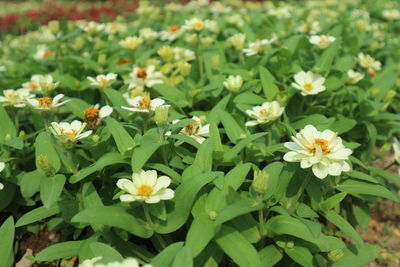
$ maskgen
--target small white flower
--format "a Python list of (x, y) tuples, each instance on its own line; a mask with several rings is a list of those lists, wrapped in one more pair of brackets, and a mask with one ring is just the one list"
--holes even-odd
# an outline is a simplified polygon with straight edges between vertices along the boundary
[(286, 7), (278, 7), (274, 8), (270, 8), (268, 11), (268, 14), (272, 16), (274, 16), (278, 18), (290, 18), (291, 14), (290, 15), (290, 10)]
[(321, 29), (318, 21), (309, 21), (311, 22), (307, 22), (300, 26), (296, 29), (297, 31), (303, 33), (316, 34), (321, 31)]
[(382, 13), (383, 17), (389, 20), (395, 20), (400, 19), (400, 11), (396, 9), (391, 9), (389, 10), (383, 10)]
[(160, 72), (155, 71), (155, 65), (151, 65), (145, 68), (141, 68), (135, 67), (130, 75), (131, 79), (128, 80), (129, 85), (129, 89), (135, 88), (144, 89), (144, 87), (146, 87), (150, 88), (154, 85), (163, 83), (162, 79), (162, 73)]
[(29, 89), (31, 91), (40, 91), (41, 89), (39, 83), (39, 78), (41, 75), (36, 74), (31, 76), (31, 80), (22, 84), (22, 87), (25, 89)]
[(283, 157), (285, 161), (292, 162), (300, 162), (301, 168), (307, 168), (312, 167), (312, 170), (315, 176), (321, 179), (325, 178), (327, 175), (338, 176), (343, 172), (346, 172), (350, 170), (350, 166), (346, 161), (353, 152), (342, 144), (342, 140), (337, 134), (330, 130), (318, 131), (313, 125), (308, 125), (294, 136), (292, 136), (293, 142), (287, 142), (283, 145), (291, 151), (286, 153)]
[(69, 142), (79, 141), (77, 140), (83, 139), (89, 136), (92, 132), (91, 130), (84, 132), (82, 131), (85, 129), (86, 123), (82, 123), (81, 121), (75, 120), (71, 123), (65, 122), (56, 123), (58, 122), (52, 122), (50, 128), (49, 126), (50, 131), (57, 137), (62, 138), (66, 141)]
[(179, 47), (172, 48), (172, 49), (175, 61), (181, 61), (186, 62), (191, 61), (195, 59), (195, 53), (192, 51), (188, 49)]
[(84, 31), (91, 35), (97, 34), (105, 29), (105, 24), (94, 22), (96, 21), (91, 21), (89, 22), (84, 22), (79, 25), (79, 28)]
[(92, 106), (84, 110), (84, 120), (87, 125), (88, 129), (96, 129), (99, 125), (102, 119), (106, 117), (110, 116), (113, 111), (113, 108), (107, 105), (99, 109), (99, 104), (96, 104), (94, 107)]
[(394, 138), (393, 140), (393, 144), (394, 156), (395, 160), (399, 165), (400, 163), (400, 143), (398, 139), (396, 138)]
[(332, 36), (322, 35), (312, 35), (309, 39), (310, 43), (315, 45), (322, 49), (323, 49), (327, 48), (330, 44), (336, 40), (336, 38)]
[(170, 26), (165, 30), (160, 32), (160, 39), (164, 41), (171, 41), (171, 42), (177, 39), (183, 32), (183, 28), (179, 26), (173, 25), (174, 26)]
[(123, 33), (127, 31), (127, 26), (125, 24), (114, 22), (110, 22), (112, 23), (107, 23), (105, 26), (105, 32), (109, 34)]
[(139, 29), (139, 34), (140, 38), (141, 38), (147, 42), (151, 42), (158, 38), (159, 34), (159, 33), (150, 28), (144, 28), (140, 30)]
[(301, 91), (302, 96), (310, 95), (314, 95), (325, 90), (325, 86), (323, 85), (325, 81), (325, 78), (317, 74), (315, 74), (310, 71), (307, 72), (301, 71), (294, 76), (295, 83), (292, 83), (292, 86), (297, 89)]
[(362, 73), (354, 71), (354, 70), (351, 69), (347, 71), (348, 81), (350, 84), (354, 84), (358, 83), (361, 79), (363, 79), (365, 75)]
[(282, 114), (284, 110), (284, 109), (277, 101), (274, 101), (270, 102), (266, 102), (259, 106), (255, 106), (250, 110), (246, 110), (247, 115), (248, 115), (252, 118), (257, 119), (255, 120), (246, 122), (245, 126), (254, 126), (260, 124), (265, 124), (273, 121), (279, 118)]
[(60, 82), (53, 82), (53, 77), (49, 74), (47, 75), (36, 75), (32, 76), (31, 80), (34, 82), (36, 82), (39, 87), (37, 90), (38, 91), (42, 91), (48, 93), (52, 91), (58, 87), (59, 83)]
[(119, 43), (121, 47), (126, 48), (132, 50), (134, 50), (143, 43), (143, 39), (135, 36), (131, 36), (133, 37), (128, 37), (125, 39), (120, 41)]
[(90, 85), (98, 87), (103, 89), (106, 88), (110, 87), (110, 86), (116, 79), (117, 78), (117, 74), (111, 73), (109, 73), (105, 75), (97, 75), (96, 78), (91, 77), (87, 77), (87, 78), (90, 82)]
[[(5, 163), (4, 162), (0, 162), (0, 172), (4, 170), (3, 169), (5, 168)], [(0, 184), (0, 189), (1, 191), (4, 187), (4, 186), (1, 182)]]
[[(125, 259), (121, 262), (110, 262), (105, 264), (99, 263), (95, 263), (102, 259), (102, 256), (101, 256), (90, 259), (87, 259), (80, 264), (79, 263), (79, 267), (140, 267), (140, 265), (137, 259), (133, 258), (127, 258)], [(142, 265), (142, 267), (150, 267), (153, 265), (149, 264), (145, 264), (147, 265)]]
[(188, 31), (192, 30), (198, 32), (199, 32), (206, 29), (211, 31), (214, 32), (218, 32), (218, 25), (215, 21), (207, 20), (203, 20), (199, 18), (193, 18), (189, 20), (186, 20), (184, 25), (183, 28), (183, 29)]
[(54, 97), (55, 98), (48, 97), (44, 97), (29, 99), (27, 100), (30, 105), (39, 110), (51, 110), (65, 104), (72, 100), (66, 100), (62, 102), (58, 102), (65, 96), (63, 94), (59, 94)]
[(8, 106), (13, 106), (18, 108), (22, 108), (26, 106), (26, 101), (29, 99), (33, 97), (34, 96), (30, 94), (30, 90), (26, 89), (19, 89), (15, 90), (11, 89), (8, 89), (3, 91), (4, 96), (0, 96), (0, 103), (4, 103), (2, 104)]
[(153, 170), (146, 171), (142, 170), (138, 173), (133, 173), (132, 177), (132, 181), (127, 179), (119, 179), (117, 183), (118, 187), (128, 193), (120, 196), (121, 203), (122, 202), (144, 201), (145, 203), (152, 204), (160, 202), (160, 200), (171, 200), (174, 196), (174, 191), (168, 188), (171, 182), (170, 178), (166, 176), (157, 177), (157, 171)]
[(242, 77), (239, 75), (236, 76), (230, 75), (223, 83), (224, 86), (230, 91), (234, 93), (240, 92), (239, 91), (242, 86), (243, 82), (243, 81)]
[[(193, 116), (192, 119), (194, 121), (188, 124), (183, 128), (181, 129), (180, 133), (188, 136), (196, 140), (200, 144), (204, 142), (209, 135), (209, 124), (204, 125), (203, 126), (200, 118), (196, 116)], [(171, 123), (175, 124), (179, 122), (181, 120), (175, 120)], [(166, 136), (170, 136), (171, 132), (169, 131), (165, 133)], [(179, 141), (175, 144), (177, 145), (181, 144), (184, 142), (180, 141)]]
[(55, 55), (55, 52), (51, 51), (46, 45), (41, 45), (37, 47), (37, 50), (33, 57), (35, 58), (33, 59), (40, 60), (45, 59), (51, 57)]
[(364, 68), (368, 70), (369, 72), (373, 72), (381, 70), (381, 62), (380, 62), (376, 60), (372, 57), (370, 55), (366, 55), (362, 53), (359, 53), (357, 57), (359, 65)]
[(227, 39), (228, 44), (234, 47), (237, 51), (241, 51), (243, 49), (246, 37), (245, 34), (241, 33), (239, 33), (232, 36)]
[(265, 51), (266, 47), (266, 46), (271, 44), (277, 39), (276, 35), (272, 35), (274, 36), (270, 39), (257, 40), (253, 42), (249, 43), (249, 44), (248, 48), (243, 49), (242, 52), (247, 56), (251, 56), (263, 53)]
[(130, 107), (121, 107), (124, 109), (135, 112), (148, 112), (155, 111), (156, 108), (164, 105), (165, 101), (163, 99), (159, 98), (151, 99), (145, 96), (137, 96), (133, 98), (128, 98), (127, 101)]

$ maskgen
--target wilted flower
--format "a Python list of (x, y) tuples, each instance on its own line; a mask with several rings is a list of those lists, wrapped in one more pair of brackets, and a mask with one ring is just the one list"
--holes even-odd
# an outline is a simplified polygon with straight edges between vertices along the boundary
[(400, 18), (400, 11), (396, 9), (392, 9), (388, 10), (383, 10), (382, 14), (384, 18), (388, 19), (389, 20), (396, 20)]
[(58, 102), (65, 96), (63, 94), (59, 94), (54, 97), (55, 98), (49, 97), (43, 97), (28, 99), (28, 103), (36, 109), (43, 111), (49, 111), (60, 106), (65, 104), (72, 100), (66, 100), (62, 102)]
[(168, 188), (171, 182), (170, 178), (166, 176), (157, 177), (157, 171), (153, 170), (146, 171), (142, 170), (138, 173), (132, 173), (132, 181), (127, 179), (118, 179), (117, 186), (121, 189), (128, 193), (120, 196), (121, 202), (126, 202), (141, 201), (150, 204), (158, 203), (161, 200), (171, 200), (174, 196), (174, 191)]
[(260, 124), (265, 124), (273, 121), (279, 118), (282, 114), (284, 110), (284, 109), (277, 101), (274, 101), (270, 102), (266, 102), (259, 106), (255, 106), (250, 110), (246, 110), (247, 115), (248, 115), (252, 118), (257, 119), (250, 121), (246, 122), (245, 126), (254, 126)]
[(307, 168), (312, 167), (312, 170), (315, 176), (321, 179), (325, 178), (328, 174), (333, 176), (337, 176), (341, 174), (341, 172), (346, 172), (350, 170), (350, 166), (346, 161), (353, 152), (342, 144), (342, 140), (337, 134), (330, 130), (318, 131), (313, 125), (308, 125), (293, 137), (292, 138), (293, 142), (286, 142), (285, 147), (291, 150), (284, 155), (284, 160), (290, 162), (301, 162), (301, 168)]
[(101, 119), (110, 116), (114, 109), (107, 105), (99, 109), (99, 104), (94, 105), (96, 106), (92, 106), (84, 110), (84, 120), (87, 125), (88, 129), (95, 129), (99, 126)]
[(145, 96), (137, 96), (133, 98), (128, 98), (127, 101), (130, 107), (121, 107), (124, 109), (135, 112), (149, 112), (153, 111), (158, 107), (163, 106), (165, 102), (164, 100), (160, 98), (150, 99), (149, 97)]
[(8, 89), (3, 91), (4, 96), (0, 96), (0, 103), (3, 103), (3, 105), (7, 105), (13, 106), (19, 108), (25, 107), (27, 99), (34, 97), (33, 96), (28, 89), (20, 89), (16, 90), (10, 89)]
[(242, 87), (243, 81), (242, 77), (239, 75), (236, 76), (230, 75), (223, 83), (224, 86), (230, 91), (234, 93), (238, 93), (241, 87)]
[(325, 86), (323, 85), (325, 81), (325, 78), (317, 74), (315, 74), (310, 71), (307, 72), (301, 71), (294, 76), (295, 83), (292, 83), (292, 86), (301, 91), (302, 96), (310, 95), (314, 95), (325, 90)]
[(359, 53), (357, 57), (358, 61), (358, 62), (360, 65), (362, 67), (366, 69), (371, 73), (375, 73), (375, 71), (377, 71), (381, 70), (381, 62), (380, 62), (376, 60), (372, 57), (370, 55), (366, 55), (362, 53)]
[(245, 40), (246, 38), (245, 34), (241, 33), (239, 33), (232, 36), (227, 39), (228, 44), (234, 47), (237, 51), (241, 51), (243, 49)]
[(37, 47), (37, 50), (33, 57), (37, 60), (40, 60), (51, 57), (55, 55), (55, 52), (51, 51), (46, 45), (41, 45)]
[(114, 82), (117, 77), (117, 74), (111, 73), (109, 73), (105, 75), (97, 75), (96, 78), (91, 77), (87, 77), (87, 78), (90, 82), (90, 85), (98, 87), (103, 89), (106, 88), (110, 87), (110, 85)]
[(61, 139), (62, 142), (67, 143), (72, 143), (81, 139), (83, 139), (89, 136), (92, 132), (91, 130), (84, 132), (82, 131), (86, 128), (86, 123), (82, 123), (81, 121), (75, 120), (71, 123), (65, 122), (56, 123), (58, 122), (52, 122), (50, 127), (49, 128), (52, 133), (57, 137)]
[(149, 87), (150, 89), (153, 85), (162, 83), (164, 82), (160, 79), (162, 78), (162, 73), (160, 72), (155, 71), (155, 67), (154, 65), (150, 65), (149, 67), (143, 68), (135, 67), (130, 75), (131, 79), (128, 80), (129, 85), (129, 89), (136, 88), (144, 89), (143, 88), (145, 87)]
[(364, 78), (364, 74), (359, 72), (354, 71), (354, 70), (351, 69), (347, 71), (348, 81), (351, 84), (355, 84), (359, 82), (360, 80)]
[(138, 46), (142, 44), (143, 40), (144, 39), (134, 36), (132, 37), (128, 37), (123, 40), (122, 39), (119, 43), (121, 47), (126, 48), (131, 50), (135, 50)]
[(336, 40), (336, 38), (332, 36), (322, 35), (312, 35), (309, 39), (310, 43), (315, 45), (322, 49), (323, 49), (327, 48), (330, 44)]
[(175, 25), (171, 26), (170, 26), (165, 30), (160, 32), (160, 39), (164, 41), (171, 41), (171, 42), (175, 40), (183, 33), (183, 29), (179, 26)]
[(272, 43), (277, 39), (275, 34), (271, 39), (257, 40), (253, 42), (249, 43), (249, 44), (248, 48), (243, 49), (242, 52), (247, 56), (251, 56), (259, 54), (264, 52), (266, 48), (266, 46), (271, 44)]

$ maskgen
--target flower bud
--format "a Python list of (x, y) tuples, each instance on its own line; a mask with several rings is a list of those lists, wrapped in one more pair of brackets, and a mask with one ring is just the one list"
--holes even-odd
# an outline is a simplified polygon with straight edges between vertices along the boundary
[(81, 38), (76, 38), (75, 41), (74, 45), (76, 50), (81, 50), (84, 46), (84, 40)]
[(172, 68), (172, 67), (171, 63), (168, 63), (164, 64), (162, 67), (161, 65), (160, 71), (165, 75), (171, 72)]
[(236, 76), (230, 75), (223, 83), (226, 88), (231, 92), (234, 93), (238, 93), (241, 87), (242, 87), (243, 81), (242, 77), (239, 75)]
[(289, 241), (287, 242), (286, 243), (286, 248), (293, 248), (294, 246), (294, 242), (293, 241)]
[(211, 60), (211, 64), (213, 68), (219, 68), (221, 64), (220, 59), (221, 58), (217, 55), (213, 56), (212, 56)]
[(198, 38), (197, 34), (189, 34), (191, 35), (186, 35), (185, 40), (188, 43), (192, 45), (195, 45), (198, 39)]
[(21, 130), (19, 133), (19, 137), (22, 139), (25, 139), (26, 135), (25, 131)]
[(164, 61), (168, 62), (172, 61), (174, 56), (172, 48), (169, 46), (162, 46), (157, 52), (157, 53)]
[(244, 47), (244, 44), (246, 36), (243, 34), (241, 32), (230, 37), (227, 41), (229, 45), (234, 47), (237, 51), (241, 51)]
[(389, 90), (386, 94), (383, 100), (384, 103), (388, 103), (392, 102), (393, 99), (396, 95), (396, 91), (392, 90)]
[(267, 188), (269, 177), (269, 175), (264, 171), (255, 171), (253, 180), (252, 187), (256, 193), (261, 194), (265, 194), (266, 190), (267, 192)]
[(4, 140), (6, 141), (10, 141), (12, 138), (11, 134), (6, 134)]
[(169, 106), (160, 106), (155, 109), (155, 121), (157, 125), (157, 126), (162, 127), (166, 124), (168, 120), (168, 116)]
[(370, 92), (370, 96), (373, 98), (377, 97), (380, 93), (380, 89), (378, 88), (372, 88)]
[(100, 139), (101, 138), (97, 135), (95, 134), (91, 137), (93, 141), (93, 142), (97, 143)]
[(50, 21), (48, 24), (48, 25), (50, 29), (53, 34), (57, 34), (59, 31), (60, 26), (59, 21), (53, 20), (54, 21)]
[(95, 44), (94, 48), (97, 50), (99, 50), (105, 47), (105, 45), (104, 41), (99, 38), (96, 38), (95, 40)]
[(344, 253), (342, 249), (338, 249), (334, 250), (328, 253), (328, 257), (331, 261), (335, 262), (342, 258), (344, 255)]
[(210, 220), (214, 220), (213, 221), (216, 219), (217, 215), (218, 215), (216, 211), (211, 211), (210, 210), (209, 215)]
[(188, 76), (190, 74), (191, 68), (191, 64), (186, 62), (182, 63), (178, 65), (179, 72), (180, 72), (182, 76)]
[(98, 57), (98, 62), (100, 65), (104, 65), (106, 63), (107, 57), (105, 54), (100, 54)]
[(51, 169), (52, 165), (50, 161), (46, 155), (39, 155), (37, 158), (37, 163), (42, 170), (45, 171), (49, 171)]
[(206, 48), (210, 47), (210, 45), (214, 42), (215, 38), (211, 37), (204, 37), (203, 39), (202, 37), (200, 41), (202, 48)]

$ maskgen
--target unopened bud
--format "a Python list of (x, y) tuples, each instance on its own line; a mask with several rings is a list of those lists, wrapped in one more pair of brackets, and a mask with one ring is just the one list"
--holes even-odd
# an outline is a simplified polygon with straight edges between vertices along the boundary
[(335, 262), (342, 258), (344, 255), (344, 253), (342, 249), (338, 249), (334, 250), (328, 253), (328, 257), (331, 261)]
[(45, 171), (49, 171), (51, 169), (52, 165), (50, 161), (46, 155), (39, 155), (37, 158), (37, 162), (40, 168)]
[(168, 62), (172, 61), (174, 56), (172, 48), (169, 46), (162, 46), (157, 52), (157, 53), (164, 61)]
[(290, 241), (286, 243), (286, 248), (293, 248), (294, 246), (294, 242), (292, 241)]
[(100, 54), (98, 57), (98, 62), (100, 65), (104, 65), (106, 63), (107, 57), (105, 54)]
[(264, 171), (256, 171), (255, 170), (254, 175), (252, 186), (255, 192), (259, 194), (265, 194), (266, 190), (267, 192), (267, 188), (269, 177), (269, 175)]
[(370, 96), (373, 98), (377, 97), (380, 93), (380, 89), (378, 88), (372, 88), (370, 92)]
[(12, 138), (11, 134), (6, 134), (4, 139), (6, 140), (4, 141), (10, 141)]
[(205, 37), (200, 40), (200, 41), (202, 48), (206, 48), (210, 47), (210, 46), (215, 40), (215, 38), (211, 37)]
[(162, 127), (167, 123), (168, 119), (169, 106), (160, 106), (155, 109), (155, 121), (157, 125), (157, 126)]
[(22, 139), (25, 139), (26, 135), (26, 134), (22, 129), (19, 133), (19, 137)]
[(211, 64), (213, 68), (219, 68), (221, 64), (220, 59), (221, 58), (217, 55), (213, 56), (212, 56), (211, 60)]
[(197, 34), (189, 34), (191, 35), (186, 35), (185, 40), (188, 43), (192, 45), (196, 44), (196, 43), (198, 39), (198, 38)]
[(214, 221), (216, 219), (217, 215), (218, 215), (216, 211), (210, 211), (209, 214), (209, 218)]
[(227, 88), (230, 92), (234, 93), (238, 93), (241, 87), (242, 87), (243, 81), (242, 77), (239, 75), (235, 76), (231, 75), (224, 81), (223, 85), (224, 83), (225, 88)]
[(95, 143), (99, 141), (100, 137), (97, 135), (95, 134), (91, 137), (92, 139)]
[(96, 38), (95, 43), (95, 49), (99, 50), (105, 47), (105, 45), (104, 41), (99, 38)]
[(392, 90), (391, 90), (387, 92), (383, 100), (384, 103), (390, 103), (396, 95), (396, 91)]
[(239, 33), (232, 36), (227, 40), (228, 44), (234, 47), (237, 51), (241, 51), (243, 49), (246, 36), (244, 34), (240, 33)]
[(182, 76), (188, 76), (190, 74), (191, 68), (191, 64), (186, 62), (182, 63), (178, 65), (179, 72), (180, 72)]
[(74, 45), (76, 50), (81, 50), (84, 46), (84, 40), (81, 38), (76, 38), (75, 41)]
[(53, 20), (54, 21), (50, 21), (48, 24), (48, 25), (50, 29), (53, 34), (57, 34), (59, 31), (60, 26), (59, 21)]

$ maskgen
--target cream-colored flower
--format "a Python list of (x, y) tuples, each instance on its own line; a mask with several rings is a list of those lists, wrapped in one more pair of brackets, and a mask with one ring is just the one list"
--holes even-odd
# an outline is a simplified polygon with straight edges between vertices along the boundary
[(174, 60), (176, 61), (185, 62), (191, 61), (195, 59), (195, 53), (192, 51), (188, 49), (179, 47), (173, 47), (172, 50), (174, 56)]
[(171, 25), (173, 26), (168, 26), (166, 30), (160, 32), (160, 39), (164, 41), (169, 41), (171, 42), (177, 39), (183, 32), (183, 28), (179, 26), (175, 25)]
[(234, 14), (232, 15), (227, 15), (225, 18), (226, 22), (230, 23), (231, 24), (236, 25), (236, 27), (241, 28), (245, 25), (245, 22), (242, 15), (238, 14)]
[[(0, 162), (0, 172), (2, 172), (5, 167), (5, 163), (4, 162)], [(1, 182), (0, 184), (0, 189), (1, 191), (4, 187), (4, 186)]]
[(150, 43), (157, 39), (159, 35), (159, 33), (155, 31), (151, 28), (144, 28), (139, 30), (139, 36), (148, 43)]
[(274, 8), (270, 8), (268, 11), (268, 14), (272, 16), (274, 16), (278, 18), (290, 18), (290, 15), (291, 17), (290, 11), (288, 7), (278, 7)]
[(55, 52), (50, 50), (46, 45), (39, 45), (35, 54), (33, 55), (34, 59), (39, 60), (47, 59), (48, 58), (52, 58), (55, 54)]
[[(100, 263), (96, 263), (102, 259), (102, 256), (100, 256), (93, 258), (84, 260), (80, 265), (79, 263), (79, 267), (140, 267), (140, 265), (137, 259), (133, 258), (127, 258), (122, 261), (123, 262), (111, 262), (104, 264)], [(147, 265), (142, 265), (142, 267), (150, 267), (153, 265), (149, 264), (145, 264)]]
[(315, 45), (322, 49), (323, 49), (327, 48), (330, 44), (336, 40), (336, 38), (332, 36), (322, 35), (312, 35), (309, 39), (310, 43)]
[(85, 109), (84, 112), (84, 121), (89, 129), (96, 129), (99, 125), (102, 119), (106, 117), (110, 116), (113, 111), (113, 108), (107, 105), (99, 109), (99, 103), (95, 105)]
[(1, 103), (6, 106), (13, 106), (18, 108), (22, 108), (26, 106), (26, 101), (34, 96), (30, 94), (30, 90), (26, 89), (19, 89), (15, 90), (11, 89), (8, 89), (3, 91), (4, 96), (0, 96), (0, 103)]
[(368, 70), (370, 72), (378, 71), (381, 70), (381, 62), (378, 61), (369, 55), (363, 54), (364, 53), (359, 53), (357, 57), (359, 65), (364, 68)]
[(280, 107), (282, 106), (277, 101), (274, 101), (270, 102), (266, 102), (259, 106), (256, 106), (249, 110), (246, 110), (247, 115), (257, 120), (248, 121), (245, 125), (248, 126), (254, 126), (260, 124), (265, 124), (273, 121), (279, 118), (282, 114), (284, 110), (284, 107)]
[(112, 23), (107, 23), (105, 26), (105, 32), (109, 34), (123, 33), (127, 31), (127, 26), (125, 24), (114, 22), (110, 22)]
[(314, 95), (325, 90), (325, 86), (323, 85), (326, 79), (321, 76), (322, 75), (315, 74), (310, 71), (307, 72), (301, 71), (294, 76), (295, 83), (292, 83), (292, 86), (297, 89), (301, 91), (302, 96), (310, 95)]
[[(185, 127), (181, 129), (180, 133), (188, 136), (196, 140), (200, 144), (204, 142), (209, 135), (209, 124), (203, 125), (202, 126), (202, 122), (200, 118), (196, 116), (192, 117), (193, 122), (189, 123)], [(171, 123), (175, 124), (179, 122), (181, 120), (175, 120)], [(165, 133), (166, 136), (170, 136), (171, 132), (170, 131)], [(179, 141), (175, 144), (178, 145), (183, 143), (183, 141)]]
[(130, 36), (132, 37), (128, 37), (123, 40), (122, 39), (119, 43), (121, 47), (126, 48), (131, 50), (135, 50), (137, 47), (143, 43), (143, 39), (135, 36)]
[(362, 79), (363, 79), (365, 75), (363, 73), (357, 72), (351, 69), (347, 71), (348, 81), (348, 83), (352, 84), (356, 84), (357, 83)]
[(120, 196), (121, 202), (126, 202), (141, 201), (150, 204), (158, 203), (162, 200), (169, 200), (174, 198), (174, 191), (168, 188), (172, 180), (167, 176), (162, 176), (158, 177), (157, 171), (153, 170), (146, 171), (142, 170), (138, 173), (133, 173), (132, 177), (132, 181), (127, 179), (118, 179), (117, 185), (120, 189), (128, 193)]
[(321, 29), (318, 21), (310, 21), (303, 24), (297, 28), (295, 29), (299, 32), (303, 33), (316, 34), (321, 31)]
[(274, 34), (273, 37), (271, 39), (257, 40), (253, 42), (249, 43), (248, 48), (243, 49), (242, 52), (247, 56), (251, 56), (263, 53), (265, 50), (267, 45), (269, 45), (273, 43), (277, 38), (276, 34), (275, 36)]
[(49, 75), (38, 75), (34, 77), (33, 76), (33, 80), (37, 82), (39, 86), (38, 92), (39, 91), (43, 91), (41, 92), (49, 93), (55, 89), (59, 86), (59, 82), (54, 82), (52, 75), (48, 74)]
[(39, 82), (39, 79), (41, 75), (36, 74), (31, 76), (31, 80), (22, 84), (23, 89), (29, 89), (31, 91), (40, 91), (41, 89)]
[(65, 96), (63, 94), (59, 94), (54, 97), (55, 98), (49, 97), (43, 97), (28, 99), (27, 102), (36, 109), (44, 111), (49, 111), (53, 109), (63, 105), (71, 101), (70, 99), (62, 102), (59, 101)]
[(312, 170), (315, 176), (321, 179), (325, 178), (328, 175), (337, 176), (341, 174), (341, 172), (346, 172), (350, 170), (350, 166), (346, 161), (353, 152), (342, 144), (342, 140), (337, 134), (330, 130), (318, 131), (313, 125), (308, 125), (292, 138), (293, 142), (285, 142), (285, 147), (291, 150), (284, 155), (284, 160), (290, 162), (300, 162), (302, 168), (307, 168), (312, 167)]
[(234, 93), (238, 93), (241, 87), (242, 87), (243, 81), (242, 77), (239, 75), (235, 76), (231, 75), (223, 82), (223, 84), (229, 91)]
[(110, 87), (110, 86), (116, 79), (117, 78), (117, 74), (111, 73), (109, 73), (105, 75), (97, 75), (96, 78), (91, 77), (87, 77), (87, 78), (90, 82), (90, 85), (98, 87), (103, 89), (106, 88)]
[(158, 107), (163, 106), (165, 102), (163, 99), (159, 98), (151, 99), (146, 96), (137, 96), (133, 98), (128, 98), (127, 101), (129, 105), (129, 107), (121, 107), (124, 109), (135, 112), (149, 112), (153, 111)]
[(82, 123), (81, 121), (75, 120), (71, 123), (65, 122), (56, 123), (58, 122), (52, 122), (50, 127), (49, 128), (52, 133), (57, 137), (62, 139), (62, 141), (70, 142), (74, 142), (85, 138), (89, 136), (92, 132), (91, 130), (83, 132), (86, 126), (86, 123)]
[(241, 51), (243, 49), (246, 37), (245, 34), (241, 33), (239, 33), (232, 36), (227, 39), (228, 44), (233, 47), (238, 51)]
[(89, 21), (91, 22), (81, 22), (83, 23), (79, 24), (79, 28), (84, 31), (91, 35), (97, 34), (105, 29), (105, 24), (101, 23), (98, 23), (94, 21)]
[(155, 71), (155, 67), (154, 65), (150, 65), (149, 67), (143, 68), (135, 67), (130, 75), (131, 78), (126, 82), (129, 84), (129, 89), (136, 88), (138, 88), (142, 89), (145, 87), (151, 88), (154, 85), (163, 83), (162, 79), (162, 73), (160, 72)]
[(183, 29), (188, 31), (192, 30), (198, 32), (202, 31), (203, 30), (209, 30), (213, 32), (218, 32), (219, 28), (218, 29), (218, 25), (215, 21), (209, 20), (203, 20), (199, 18), (193, 18), (189, 20), (186, 20), (184, 25), (183, 28)]
[(399, 165), (400, 163), (400, 143), (398, 139), (396, 138), (394, 138), (393, 140), (393, 144), (394, 156), (395, 160)]
[(396, 9), (389, 9), (391, 10), (387, 9), (389, 10), (383, 10), (382, 13), (383, 17), (388, 20), (395, 20), (400, 19), (400, 11)]

